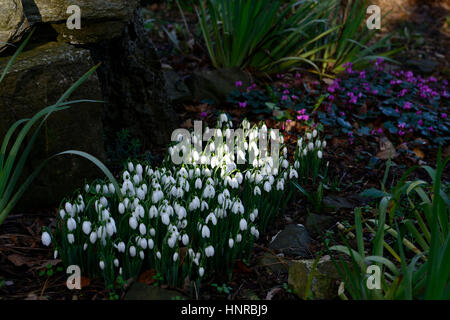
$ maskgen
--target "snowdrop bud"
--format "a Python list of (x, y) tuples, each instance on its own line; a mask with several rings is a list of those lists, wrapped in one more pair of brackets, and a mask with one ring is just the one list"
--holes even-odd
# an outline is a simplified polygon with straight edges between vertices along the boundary
[(103, 185), (102, 189), (102, 193), (104, 194), (108, 194), (109, 192), (108, 186), (107, 185)]
[(119, 274), (122, 275), (122, 266), (119, 270)]
[(59, 213), (62, 220), (63, 219), (64, 219), (66, 213), (64, 209), (61, 209)]
[(158, 251), (156, 254), (157, 257), (160, 261), (161, 257), (161, 253)]
[(284, 168), (288, 168), (289, 164), (287, 160), (285, 158), (282, 163), (282, 167)]
[(124, 214), (125, 210), (125, 205), (121, 202), (120, 204), (119, 202), (118, 210), (120, 214)]
[(91, 232), (90, 237), (90, 241), (93, 245), (96, 241), (97, 239), (97, 233), (95, 232)]
[(317, 148), (320, 148), (321, 146), (321, 141), (319, 140), (317, 140), (315, 144), (316, 149)]
[(325, 142), (324, 140), (322, 143), (322, 148), (325, 148), (327, 144), (326, 140)]
[(84, 189), (86, 193), (89, 192), (89, 188), (90, 188), (89, 184), (86, 184)]
[(53, 254), (55, 260), (56, 258), (57, 260), (58, 254), (58, 250), (54, 250), (54, 256)]
[(151, 236), (155, 236), (156, 231), (154, 230), (156, 229), (152, 228), (150, 230), (150, 234)]
[(161, 217), (162, 223), (165, 225), (169, 225), (170, 221), (170, 218), (168, 214), (162, 214)]
[(75, 219), (71, 218), (70, 217), (67, 221), (67, 228), (69, 232), (70, 232), (76, 229), (76, 224), (77, 226)]
[(139, 254), (141, 260), (144, 260), (145, 256), (144, 252), (142, 251), (140, 251)]
[(85, 252), (88, 247), (88, 245), (86, 242), (83, 246), (83, 249)]
[(136, 172), (138, 175), (142, 175), (143, 173), (143, 168), (141, 164), (137, 164), (136, 167)]
[(266, 192), (270, 192), (271, 190), (271, 185), (269, 181), (266, 181), (264, 184), (264, 189)]
[(135, 257), (136, 255), (136, 248), (133, 246), (132, 245), (129, 249), (129, 253), (131, 257)]
[(323, 152), (319, 150), (317, 154), (318, 158), (321, 159), (322, 159), (323, 154), (321, 153)]
[(84, 221), (82, 227), (83, 232), (87, 235), (90, 234), (91, 230), (91, 222), (87, 221)]
[(129, 162), (128, 165), (128, 170), (129, 172), (133, 172), (134, 170), (134, 166), (132, 162)]
[(185, 233), (182, 237), (182, 241), (183, 245), (187, 246), (189, 242), (189, 236), (186, 234)]
[(311, 142), (309, 142), (308, 145), (308, 150), (310, 151), (314, 149), (314, 144)]
[(105, 261), (100, 261), (99, 264), (100, 269), (103, 270), (104, 270), (105, 265), (104, 262)]
[(234, 241), (231, 237), (228, 242), (229, 246), (229, 248), (233, 248), (234, 244)]
[(113, 262), (115, 267), (119, 267), (119, 261), (116, 257), (116, 260), (115, 258)]
[(242, 235), (241, 234), (237, 234), (236, 238), (236, 242), (239, 243), (242, 241)]
[(96, 193), (99, 194), (101, 189), (101, 187), (98, 183), (96, 186)]
[(139, 226), (139, 231), (141, 235), (145, 235), (147, 230), (146, 231), (146, 227), (142, 222)]
[(48, 232), (43, 232), (45, 233), (42, 233), (41, 239), (43, 244), (45, 245), (43, 246), (49, 246), (51, 242), (51, 238)]
[(178, 254), (176, 251), (173, 255), (173, 260), (175, 263), (178, 259)]
[(313, 132), (312, 136), (313, 134), (313, 138), (316, 138), (317, 136), (317, 130), (315, 129), (314, 128)]
[(148, 247), (149, 249), (153, 249), (154, 247), (154, 241), (152, 239), (148, 239)]
[(138, 224), (138, 223), (135, 217), (133, 216), (129, 218), (129, 223), (130, 227), (134, 230), (137, 228)]
[(73, 217), (73, 210), (72, 203), (71, 205), (68, 201), (65, 205), (65, 211), (70, 215)]
[(74, 235), (72, 233), (68, 233), (70, 234), (67, 234), (67, 237), (69, 244), (73, 244), (75, 240)]
[(240, 229), (241, 231), (245, 231), (247, 228), (247, 222), (243, 217), (240, 221)]
[(202, 277), (203, 277), (205, 271), (203, 267), (200, 267), (199, 270), (199, 276)]
[(312, 137), (311, 133), (308, 132), (306, 135), (307, 140), (310, 140)]
[(172, 237), (171, 236), (168, 240), (168, 246), (171, 248), (173, 248), (175, 244), (176, 240), (176, 238)]
[(118, 251), (124, 253), (126, 249), (126, 247), (124, 242), (120, 242), (117, 247)]
[(143, 238), (140, 240), (140, 244), (141, 248), (145, 250), (147, 247), (147, 240)]

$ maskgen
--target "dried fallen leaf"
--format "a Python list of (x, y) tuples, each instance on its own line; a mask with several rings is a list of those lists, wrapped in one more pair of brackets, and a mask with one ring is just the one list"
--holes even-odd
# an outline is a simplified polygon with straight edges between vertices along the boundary
[(154, 269), (151, 269), (144, 272), (139, 276), (138, 281), (138, 282), (143, 283), (148, 285), (152, 285), (156, 280), (154, 279), (154, 275), (156, 274)]
[(25, 265), (29, 267), (36, 265), (38, 263), (35, 259), (31, 259), (21, 255), (17, 254), (12, 254), (7, 257), (9, 261), (13, 263), (14, 265), (19, 267), (20, 266)]
[(420, 149), (416, 147), (416, 148), (413, 149), (413, 151), (417, 157), (419, 157), (421, 159), (425, 158), (424, 157), (424, 152)]
[(81, 288), (83, 288), (89, 286), (91, 282), (91, 279), (87, 278), (88, 277), (81, 276), (81, 279), (80, 284)]
[(389, 157), (392, 159), (398, 156), (398, 154), (393, 144), (386, 137), (382, 137), (380, 140), (379, 144), (380, 152), (378, 152), (376, 156), (380, 159), (385, 160), (389, 159)]
[(243, 273), (249, 273), (253, 272), (240, 260), (238, 260), (237, 259), (236, 264), (234, 269), (238, 272)]

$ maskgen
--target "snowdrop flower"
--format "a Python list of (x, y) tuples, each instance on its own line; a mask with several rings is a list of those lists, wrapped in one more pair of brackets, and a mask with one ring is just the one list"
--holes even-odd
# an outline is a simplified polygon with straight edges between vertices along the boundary
[(322, 148), (325, 148), (327, 144), (326, 140), (325, 142), (324, 140), (322, 143)]
[(74, 235), (72, 233), (68, 233), (70, 234), (67, 234), (67, 237), (69, 244), (73, 244), (75, 240)]
[(241, 234), (237, 234), (236, 238), (236, 242), (239, 243), (242, 241), (242, 235)]
[(118, 210), (120, 214), (124, 214), (125, 210), (125, 205), (121, 202), (120, 204), (119, 202)]
[(203, 225), (202, 230), (202, 238), (209, 238), (210, 236), (210, 231), (207, 225)]
[(175, 263), (178, 259), (178, 254), (176, 251), (173, 255), (173, 260)]
[(136, 230), (136, 229), (138, 225), (138, 223), (135, 217), (133, 216), (129, 218), (129, 224), (131, 228), (131, 229)]
[(146, 228), (146, 227), (142, 222), (139, 226), (139, 231), (141, 235), (145, 235), (147, 231)]
[(166, 213), (161, 215), (161, 220), (164, 225), (169, 225), (170, 221), (170, 218), (168, 214)]
[(282, 163), (282, 167), (284, 168), (288, 168), (289, 164), (287, 160), (285, 158)]
[(317, 131), (318, 130), (314, 129), (312, 134), (313, 138), (316, 138), (317, 136)]
[(55, 260), (56, 258), (57, 260), (58, 254), (58, 250), (54, 250), (54, 256), (53, 254)]
[(168, 240), (168, 245), (171, 249), (172, 248), (175, 246), (176, 238), (172, 237), (171, 236)]
[(91, 232), (90, 237), (90, 241), (93, 245), (96, 241), (97, 239), (97, 233), (95, 232)]
[(129, 172), (133, 172), (134, 170), (134, 166), (132, 162), (129, 162), (128, 164), (128, 168)]
[(158, 213), (158, 212), (156, 208), (153, 204), (152, 206), (149, 210), (149, 216), (151, 219), (157, 217)]
[(201, 189), (202, 187), (202, 182), (200, 178), (197, 178), (195, 182), (195, 188), (197, 189)]
[(74, 213), (72, 203), (71, 205), (68, 201), (65, 205), (65, 210), (72, 218), (74, 215)]
[(77, 226), (75, 219), (72, 218), (72, 217), (67, 220), (67, 228), (69, 232), (70, 232), (76, 229), (76, 224)]
[(113, 262), (115, 267), (119, 267), (119, 261), (116, 257), (116, 260), (115, 258)]
[(49, 246), (51, 243), (51, 238), (48, 232), (43, 232), (45, 233), (42, 233), (41, 239), (44, 246)]
[(202, 277), (203, 277), (205, 271), (203, 267), (200, 267), (199, 270), (199, 276)]
[(319, 140), (317, 140), (315, 144), (316, 149), (317, 148), (320, 148), (321, 146), (321, 141)]
[(139, 165), (136, 165), (136, 173), (140, 176), (142, 176), (143, 172), (143, 168), (141, 164), (137, 164)]
[(136, 248), (133, 246), (132, 245), (129, 249), (129, 253), (131, 257), (135, 257), (136, 255)]
[(101, 189), (101, 187), (98, 183), (96, 186), (96, 193), (99, 194)]
[(89, 188), (90, 188), (89, 184), (86, 184), (84, 189), (87, 194), (89, 192)]
[(150, 234), (151, 236), (155, 236), (156, 232), (154, 228), (151, 228), (150, 230)]
[(63, 220), (66, 214), (65, 210), (63, 209), (62, 208), (59, 212), (59, 214), (62, 220)]
[(295, 169), (291, 169), (289, 175), (289, 179), (291, 179), (295, 177), (296, 178), (298, 178), (298, 174), (296, 170)]
[(323, 155), (321, 150), (320, 149), (317, 153), (318, 158), (321, 159), (322, 159), (322, 157)]
[(306, 133), (306, 136), (307, 140), (311, 140), (312, 136), (311, 133), (307, 132), (309, 133)]
[(161, 253), (158, 251), (156, 254), (157, 257), (160, 261), (161, 257)]
[(147, 242), (148, 242), (148, 247), (149, 249), (153, 249), (154, 247), (154, 243), (153, 239), (149, 238)]
[(231, 237), (228, 242), (229, 246), (229, 248), (233, 248), (234, 244), (234, 241)]
[(141, 248), (145, 250), (147, 247), (148, 242), (147, 241), (147, 240), (143, 238), (140, 240), (140, 244)]
[(311, 151), (314, 149), (314, 144), (311, 142), (309, 142), (307, 148), (308, 146), (308, 150)]
[(107, 185), (103, 185), (102, 190), (103, 188), (102, 193), (104, 194), (108, 194), (109, 192), (108, 186)]
[[(83, 249), (85, 252), (88, 247), (88, 245), (86, 242), (83, 246)], [(55, 257), (55, 259), (56, 259), (56, 258)]]
[(118, 251), (122, 253), (124, 253), (126, 249), (125, 243), (124, 242), (120, 242), (117, 246)]
[[(241, 231), (245, 231), (247, 228), (247, 222), (243, 217), (240, 221), (240, 225), (239, 223), (240, 229)], [(240, 242), (239, 240), (238, 242)]]
[(284, 190), (284, 180), (282, 179), (277, 182), (277, 186), (276, 187), (278, 191), (280, 190)]
[(105, 265), (104, 262), (105, 261), (100, 261), (99, 264), (100, 269), (103, 270), (104, 270)]
[(145, 256), (144, 252), (142, 251), (140, 251), (139, 254), (141, 260), (144, 260)]
[(83, 232), (87, 235), (90, 234), (91, 230), (91, 222), (87, 221), (84, 221), (82, 227)]
[(208, 210), (209, 208), (208, 204), (204, 201), (202, 201), (201, 206), (201, 211), (204, 211), (205, 209)]
[(184, 246), (187, 246), (189, 242), (189, 236), (186, 234), (185, 233), (182, 237), (182, 242)]
[(266, 181), (264, 184), (264, 189), (266, 192), (270, 192), (271, 190), (271, 185), (269, 181)]
[(211, 257), (214, 256), (215, 251), (213, 246), (209, 245), (211, 246), (206, 247), (205, 249), (205, 253), (207, 257)]

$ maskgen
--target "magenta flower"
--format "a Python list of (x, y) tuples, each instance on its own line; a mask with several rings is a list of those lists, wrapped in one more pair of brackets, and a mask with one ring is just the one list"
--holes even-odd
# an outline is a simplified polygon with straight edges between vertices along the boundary
[(301, 74), (297, 72), (295, 75), (296, 80), (297, 79), (300, 79), (301, 78)]
[(283, 95), (281, 100), (284, 101), (288, 100), (288, 96), (287, 95)]
[(239, 102), (239, 107), (244, 108), (247, 106), (247, 101), (243, 101), (245, 102)]
[(407, 110), (411, 109), (412, 104), (409, 102), (405, 102), (404, 107), (403, 105), (403, 109)]
[(447, 118), (447, 114), (446, 113), (442, 113), (441, 115), (443, 119)]
[(423, 124), (423, 120), (421, 119), (418, 120), (418, 125), (422, 126)]
[(236, 81), (235, 83), (235, 87), (238, 88), (242, 86), (243, 84), (243, 82), (241, 81)]
[(293, 100), (298, 100), (298, 97), (296, 95), (292, 95), (291, 98)]
[(207, 117), (208, 113), (207, 115), (207, 112), (201, 112), (200, 116), (203, 118)]
[(380, 135), (381, 134), (383, 133), (383, 129), (382, 128), (378, 128), (377, 131)]
[(433, 126), (431, 126), (428, 128), (430, 130), (428, 131), (435, 132), (435, 130)]

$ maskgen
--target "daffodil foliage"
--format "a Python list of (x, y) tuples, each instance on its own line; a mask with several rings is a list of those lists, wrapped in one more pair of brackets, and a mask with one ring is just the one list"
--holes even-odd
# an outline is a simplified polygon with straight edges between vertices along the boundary
[[(207, 143), (205, 150), (199, 153), (196, 149), (189, 151), (186, 163), (174, 165), (172, 158), (177, 145), (170, 146), (166, 157), (161, 166), (156, 168), (143, 163), (128, 162), (119, 183), (120, 193), (111, 183), (98, 181), (86, 186), (74, 199), (63, 201), (54, 230), (46, 228), (42, 235), (43, 244), (48, 246), (53, 243), (55, 257), (60, 257), (65, 265), (79, 265), (84, 276), (93, 277), (103, 276), (107, 284), (113, 284), (119, 276), (124, 280), (137, 276), (143, 271), (152, 269), (163, 278), (163, 282), (176, 286), (186, 283), (187, 278), (192, 284), (208, 277), (231, 275), (235, 260), (248, 258), (254, 243), (278, 214), (284, 210), (294, 190), (290, 181), (299, 183), (317, 174), (320, 169), (323, 149), (327, 144), (320, 141), (316, 130), (299, 140), (292, 164), (288, 160), (288, 154), (282, 135), (262, 125), (251, 126), (245, 119), (240, 126), (244, 133), (243, 152), (234, 153), (227, 144)], [(262, 152), (254, 141), (257, 130), (268, 133), (279, 142), (277, 162), (267, 161), (267, 152)], [(219, 136), (229, 138), (232, 124), (223, 113), (219, 116), (217, 132), (212, 141)], [(252, 162), (247, 154), (257, 155)], [(238, 156), (246, 160), (243, 165)]]

